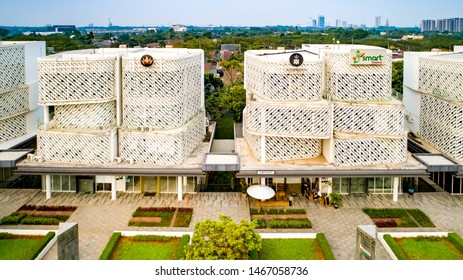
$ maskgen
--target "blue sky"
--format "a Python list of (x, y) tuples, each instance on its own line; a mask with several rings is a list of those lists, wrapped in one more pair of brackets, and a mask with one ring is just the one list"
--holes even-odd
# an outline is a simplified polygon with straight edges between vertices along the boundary
[(0, 25), (43, 26), (47, 24), (74, 24), (78, 26), (85, 26), (89, 24), (107, 26), (109, 17), (114, 25), (128, 25), (153, 26), (179, 24), (204, 26), (211, 25), (257, 26), (274, 25), (296, 25), (307, 26), (312, 18), (316, 18), (320, 15), (324, 15), (328, 24), (335, 25), (337, 18), (352, 24), (374, 26), (375, 17), (381, 15), (383, 25), (388, 17), (390, 25), (401, 26), (419, 26), (421, 19), (432, 19), (458, 17), (463, 17), (463, 0), (442, 0), (438, 1), (422, 0), (386, 0), (382, 1), (366, 0), (330, 0), (326, 1), (296, 0), (282, 0), (278, 1), (268, 0), (161, 0), (34, 0), (0, 0)]

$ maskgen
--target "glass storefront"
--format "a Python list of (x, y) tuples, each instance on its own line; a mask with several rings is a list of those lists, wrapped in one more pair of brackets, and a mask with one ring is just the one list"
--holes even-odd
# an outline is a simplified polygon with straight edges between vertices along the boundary
[[(57, 192), (76, 192), (77, 188), (76, 182), (76, 178), (75, 176), (67, 175), (51, 175), (51, 185), (52, 191)], [(45, 180), (43, 180), (42, 188), (45, 190)]]

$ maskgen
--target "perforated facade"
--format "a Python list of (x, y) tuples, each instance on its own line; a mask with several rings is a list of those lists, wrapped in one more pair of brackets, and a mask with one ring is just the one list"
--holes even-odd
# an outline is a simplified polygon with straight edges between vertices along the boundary
[[(404, 128), (404, 110), (402, 104), (391, 97), (391, 77), (392, 53), (380, 48), (365, 46), (346, 46), (306, 45), (302, 50), (282, 52), (272, 51), (247, 51), (245, 57), (245, 84), (247, 91), (247, 105), (244, 111), (244, 135), (255, 157), (262, 162), (314, 158), (323, 154), (330, 163), (339, 166), (359, 166), (403, 163), (406, 159), (406, 136)], [(351, 54), (352, 49), (380, 52), (381, 56), (368, 58), (376, 61), (368, 65), (353, 65)], [(290, 56), (295, 53), (303, 57), (303, 63), (299, 65), (291, 65)]]
[[(52, 118), (39, 128), (38, 153), (44, 160), (93, 164), (103, 164), (117, 162), (146, 163), (164, 165), (181, 164), (189, 156), (205, 136), (205, 124), (203, 84), (203, 52), (199, 50), (175, 49), (152, 50), (144, 49), (104, 49), (76, 52), (70, 52), (39, 60), (39, 103), (49, 111), (51, 107), (55, 110)], [(152, 61), (151, 65), (144, 65), (142, 59), (147, 55)]]
[(426, 142), (447, 156), (459, 162), (463, 162), (463, 61), (463, 53), (445, 53), (425, 52), (421, 53), (413, 52), (405, 54), (404, 97), (406, 100), (406, 110), (409, 117), (407, 123), (410, 127), (412, 132), (419, 136)]
[(45, 55), (45, 42), (2, 42), (0, 45), (0, 149), (7, 149), (26, 140), (35, 135), (35, 128), (37, 124), (40, 113), (37, 102), (37, 58)]

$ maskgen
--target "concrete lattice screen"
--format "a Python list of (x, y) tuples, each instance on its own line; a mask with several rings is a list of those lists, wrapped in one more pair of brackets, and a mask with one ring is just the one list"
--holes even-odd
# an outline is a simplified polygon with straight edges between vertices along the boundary
[(245, 79), (248, 98), (244, 116), (244, 135), (255, 157), (262, 161), (261, 153), (265, 150), (265, 161), (273, 161), (312, 158), (322, 155), (322, 139), (328, 140), (331, 144), (332, 163), (341, 166), (355, 166), (402, 163), (406, 160), (406, 135), (404, 127), (404, 106), (391, 98), (391, 80), (392, 54), (388, 52), (382, 65), (367, 65), (357, 66), (350, 63), (349, 52), (335, 50), (324, 47), (323, 54), (300, 52), (305, 62), (299, 67), (292, 66), (288, 60), (292, 52), (285, 53), (252, 51), (246, 53)]

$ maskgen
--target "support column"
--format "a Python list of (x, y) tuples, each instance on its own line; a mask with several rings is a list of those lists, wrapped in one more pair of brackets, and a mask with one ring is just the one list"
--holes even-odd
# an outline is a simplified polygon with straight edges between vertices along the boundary
[(49, 106), (45, 106), (44, 109), (44, 129), (47, 130), (48, 130), (49, 122), (50, 121), (49, 116)]
[(140, 194), (143, 194), (144, 192), (144, 185), (143, 176), (140, 176)]
[(116, 200), (117, 198), (116, 187), (117, 179), (116, 181), (116, 176), (113, 176), (111, 190), (111, 198), (112, 200)]
[(182, 188), (183, 186), (182, 181), (182, 177), (180, 176), (178, 176), (177, 179), (178, 196), (178, 201), (182, 201), (183, 199), (183, 195)]
[(51, 175), (45, 175), (46, 194), (46, 199), (51, 199), (52, 194), (51, 179)]
[(181, 190), (185, 189), (186, 191), (187, 187), (187, 178), (185, 175), (183, 178), (183, 189)]
[(261, 178), (261, 185), (265, 185), (266, 183), (266, 178), (262, 177), (264, 178)]
[(393, 180), (393, 201), (396, 202), (398, 201), (398, 197), (399, 183), (399, 177), (394, 177)]
[(156, 184), (157, 188), (157, 194), (160, 194), (161, 192), (161, 180), (160, 176), (157, 176), (157, 186)]

